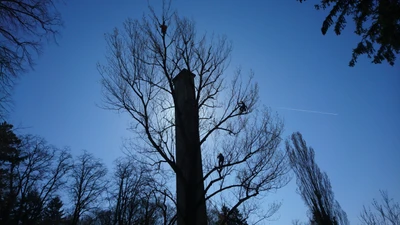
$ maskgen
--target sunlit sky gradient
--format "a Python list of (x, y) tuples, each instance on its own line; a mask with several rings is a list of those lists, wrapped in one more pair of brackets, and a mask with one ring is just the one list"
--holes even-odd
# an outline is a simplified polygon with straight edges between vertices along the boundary
[[(379, 197), (379, 189), (387, 190), (390, 196), (400, 202), (400, 60), (394, 68), (386, 64), (374, 65), (365, 57), (361, 57), (355, 68), (348, 67), (352, 49), (360, 39), (352, 32), (352, 26), (347, 27), (343, 35), (337, 36), (331, 31), (324, 37), (320, 31), (321, 23), (327, 13), (314, 10), (312, 1), (301, 4), (294, 0), (280, 1), (265, 1), (213, 0), (191, 1), (175, 0), (172, 5), (180, 14), (196, 21), (198, 31), (226, 35), (232, 41), (234, 48), (228, 74), (239, 65), (245, 71), (252, 69), (255, 73), (255, 79), (259, 84), (262, 104), (272, 107), (285, 121), (285, 137), (296, 131), (301, 131), (308, 144), (315, 148), (317, 162), (322, 170), (328, 172), (336, 198), (347, 213), (351, 224), (359, 224), (358, 216), (363, 204), (369, 204), (373, 198)], [(122, 154), (121, 146), (123, 139), (132, 136), (127, 129), (129, 122), (128, 117), (98, 107), (101, 103), (100, 77), (95, 64), (104, 60), (105, 48), (104, 34), (121, 25), (126, 18), (140, 18), (147, 9), (147, 1), (141, 0), (107, 0), (72, 0), (59, 7), (66, 25), (58, 41), (59, 45), (50, 43), (38, 60), (34, 71), (27, 74), (20, 81), (14, 92), (14, 110), (8, 122), (23, 128), (22, 132), (40, 135), (56, 146), (70, 146), (76, 155), (84, 148), (100, 157), (111, 167), (112, 161)], [(284, 203), (274, 220), (266, 224), (289, 225), (294, 218), (306, 221), (306, 208), (297, 192), (294, 178), (289, 185), (268, 197), (265, 202), (280, 200)], [(322, 114), (289, 110), (285, 108), (325, 112), (332, 114)], [(156, 6), (161, 1), (149, 1)]]

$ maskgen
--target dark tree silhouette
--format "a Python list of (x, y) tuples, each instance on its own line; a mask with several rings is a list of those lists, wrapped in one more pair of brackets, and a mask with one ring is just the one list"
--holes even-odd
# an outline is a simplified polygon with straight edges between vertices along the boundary
[[(347, 24), (347, 17), (352, 17), (356, 28), (354, 32), (362, 39), (353, 50), (352, 58), (349, 63), (350, 66), (354, 66), (357, 60), (360, 55), (366, 55), (371, 58), (373, 63), (378, 64), (386, 60), (390, 65), (394, 65), (397, 56), (400, 52), (400, 1), (396, 0), (320, 0), (320, 3), (315, 5), (316, 10), (322, 9), (325, 10), (329, 8), (330, 12), (323, 22), (321, 30), (324, 36), (330, 27), (334, 26), (334, 32), (339, 36)], [(302, 2), (307, 0), (297, 0)]]
[(47, 38), (53, 38), (57, 33), (57, 29), (62, 25), (61, 16), (57, 11), (53, 0), (1, 0), (0, 3), (0, 90), (0, 118), (4, 117), (8, 110), (11, 92), (15, 79), (28, 69), (34, 65), (34, 54), (41, 53), (43, 41)]
[(13, 163), (13, 161), (15, 165), (23, 159), (19, 157), (19, 152), (18, 148), (21, 143), (21, 141), (13, 131), (13, 125), (9, 124), (6, 122), (2, 122), (0, 125), (0, 162), (2, 162), (2, 165), (9, 163)]
[(375, 199), (372, 202), (372, 208), (363, 206), (363, 209), (359, 217), (362, 225), (400, 225), (400, 204), (391, 199), (386, 191), (381, 190), (380, 193), (382, 198), (380, 202)]
[(65, 187), (66, 181), (66, 175), (71, 168), (71, 156), (68, 149), (60, 149), (48, 144), (43, 138), (30, 135), (22, 136), (21, 154), (24, 156), (24, 160), (17, 166), (18, 174), (15, 189), (18, 195), (19, 201), (15, 215), (17, 221), (21, 218), (24, 211), (24, 207), (29, 196), (33, 192), (37, 193), (38, 197), (40, 200), (41, 209), (40, 214), (42, 214), (44, 206), (50, 201), (55, 192), (60, 191)]
[(47, 204), (51, 197), (56, 191), (60, 191), (66, 182), (65, 175), (70, 168), (70, 155), (67, 150), (61, 150), (47, 144), (44, 139), (39, 137), (30, 135), (18, 136), (12, 132), (12, 125), (3, 122), (0, 128), (0, 143), (1, 147), (0, 152), (1, 169), (0, 178), (1, 215), (0, 220), (3, 224), (30, 224), (39, 223), (43, 210), (43, 206)]
[(42, 224), (43, 214), (42, 215), (43, 207), (43, 203), (40, 195), (38, 191), (34, 189), (30, 191), (22, 198), (18, 199), (22, 202), (19, 203), (18, 214), (18, 219), (14, 218), (15, 224), (28, 225), (38, 225)]
[[(195, 102), (194, 107), (197, 112), (200, 136), (200, 147), (204, 175), (202, 180), (205, 187), (205, 201), (210, 200), (216, 196), (229, 199), (233, 208), (257, 200), (253, 197), (262, 195), (286, 185), (288, 181), (286, 174), (288, 168), (284, 152), (278, 148), (281, 141), (280, 137), (283, 127), (282, 122), (267, 110), (261, 109), (257, 110), (258, 94), (258, 87), (251, 79), (243, 81), (241, 71), (237, 70), (230, 83), (224, 74), (231, 51), (231, 45), (225, 37), (220, 38), (198, 35), (193, 21), (180, 17), (169, 9), (169, 4), (164, 4), (163, 11), (158, 17), (152, 8), (150, 15), (140, 20), (126, 20), (122, 29), (115, 29), (113, 33), (105, 35), (108, 46), (106, 63), (98, 66), (104, 89), (105, 108), (125, 112), (129, 115), (133, 122), (132, 129), (142, 141), (135, 139), (134, 148), (138, 151), (131, 154), (140, 155), (155, 169), (159, 169), (157, 180), (171, 180), (171, 170), (178, 180), (185, 180), (181, 169), (177, 164), (175, 149), (175, 120), (182, 121), (180, 114), (175, 118), (175, 108), (177, 101), (173, 79), (183, 68), (194, 74)], [(226, 158), (219, 176), (217, 156), (220, 151)], [(238, 102), (245, 102), (247, 111), (241, 111)], [(234, 193), (237, 199), (229, 198), (227, 193)], [(176, 199), (176, 196), (169, 195), (168, 199)], [(203, 213), (200, 220), (205, 221)], [(167, 193), (175, 193), (173, 189)], [(196, 224), (196, 220), (188, 224)], [(197, 149), (198, 146), (189, 146)]]
[(226, 206), (224, 205), (223, 205), (220, 212), (218, 216), (219, 218), (216, 224), (214, 225), (248, 225), (247, 221), (246, 223), (246, 218), (241, 214), (237, 208), (236, 208), (232, 210)]
[(110, 194), (111, 199), (112, 213), (111, 215), (113, 224), (117, 225), (132, 224), (172, 224), (173, 216), (165, 214), (163, 214), (163, 206), (162, 197), (154, 186), (153, 186), (156, 182), (151, 173), (151, 170), (147, 169), (130, 158), (127, 157), (116, 160), (112, 190)]
[[(115, 225), (113, 222), (112, 215), (112, 211), (107, 209), (96, 208), (91, 214), (87, 214), (83, 216), (82, 217), (79, 222), (79, 225)], [(124, 223), (127, 225), (134, 224), (130, 223)]]
[(90, 212), (97, 208), (99, 203), (103, 200), (101, 195), (106, 191), (108, 182), (106, 179), (107, 169), (105, 165), (98, 159), (88, 152), (84, 151), (83, 153), (76, 158), (72, 171), (71, 176), (72, 180), (70, 184), (70, 194), (73, 206), (72, 225), (77, 225), (79, 221), (83, 214)]
[[(20, 163), (23, 159), (20, 152), (21, 140), (13, 131), (13, 125), (4, 122), (0, 124), (0, 160), (1, 164), (0, 171), (0, 186), (1, 194), (4, 194), (5, 188), (10, 187), (9, 184), (14, 182), (12, 181), (13, 177), (15, 167)], [(2, 198), (3, 200), (3, 195)]]
[(50, 200), (44, 210), (44, 220), (43, 224), (46, 225), (59, 225), (63, 224), (64, 220), (64, 215), (63, 204), (59, 196), (55, 196)]
[(309, 210), (310, 215), (309, 216), (311, 224), (324, 225), (344, 225), (349, 224), (346, 213), (341, 208), (339, 203), (334, 198), (334, 194), (328, 176), (325, 172), (321, 172), (320, 169), (316, 163), (314, 157), (315, 154), (313, 148), (307, 146), (305, 141), (300, 133), (296, 132), (291, 135), (291, 140), (286, 140), (286, 147), (292, 168), (297, 178), (297, 183), (299, 190), (301, 196)]
[(17, 167), (23, 159), (21, 156), (19, 148), (22, 142), (13, 131), (13, 126), (5, 122), (0, 124), (0, 224), (8, 224), (12, 217), (12, 211), (17, 201), (17, 195), (16, 186), (18, 173), (17, 172)]
[(69, 161), (71, 157), (67, 149), (61, 150), (47, 144), (45, 140), (39, 137), (30, 135), (18, 136), (12, 131), (12, 125), (3, 122), (0, 126), (0, 200), (0, 220), (1, 224), (42, 224), (44, 206), (48, 203), (55, 192), (62, 190), (66, 182), (65, 177), (70, 168), (71, 162)]

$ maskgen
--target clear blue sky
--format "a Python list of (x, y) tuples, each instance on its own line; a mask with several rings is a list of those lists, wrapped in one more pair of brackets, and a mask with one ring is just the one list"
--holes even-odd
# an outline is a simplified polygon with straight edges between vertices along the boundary
[[(373, 198), (379, 196), (379, 189), (387, 190), (392, 197), (400, 202), (400, 60), (394, 68), (386, 64), (374, 65), (365, 57), (361, 57), (355, 68), (348, 67), (352, 49), (359, 39), (354, 35), (350, 25), (340, 37), (331, 32), (322, 37), (320, 26), (327, 12), (314, 11), (312, 0), (302, 5), (294, 0), (280, 1), (260, 1), (218, 0), (188, 1), (178, 0), (172, 3), (180, 14), (195, 20), (199, 31), (227, 35), (234, 45), (230, 70), (240, 65), (245, 70), (254, 70), (259, 84), (262, 103), (277, 111), (285, 120), (285, 137), (296, 131), (301, 131), (308, 144), (315, 148), (317, 162), (322, 170), (328, 173), (337, 199), (347, 213), (352, 224), (358, 224), (358, 216), (363, 204), (369, 204)], [(116, 26), (120, 26), (127, 17), (140, 18), (147, 9), (147, 1), (73, 0), (59, 7), (66, 25), (57, 44), (50, 43), (38, 60), (34, 71), (27, 74), (20, 79), (14, 93), (14, 110), (9, 121), (17, 126), (26, 128), (24, 132), (40, 135), (56, 146), (70, 146), (75, 154), (79, 154), (83, 148), (102, 158), (111, 168), (111, 162), (122, 153), (120, 148), (123, 139), (131, 135), (127, 129), (129, 121), (126, 116), (101, 109), (96, 105), (101, 104), (101, 88), (96, 63), (104, 59), (105, 49), (104, 33), (109, 32)], [(267, 200), (283, 200), (283, 206), (270, 224), (290, 224), (293, 219), (306, 220), (306, 210), (300, 196), (296, 194), (296, 187), (294, 179), (288, 186), (269, 196)], [(338, 115), (330, 115), (287, 110), (279, 107), (328, 112)], [(153, 5), (161, 1), (151, 1)]]

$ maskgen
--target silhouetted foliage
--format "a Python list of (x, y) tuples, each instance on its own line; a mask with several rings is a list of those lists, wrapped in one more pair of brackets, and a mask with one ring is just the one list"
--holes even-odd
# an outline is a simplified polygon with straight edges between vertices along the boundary
[(71, 157), (68, 150), (61, 150), (47, 144), (43, 138), (31, 135), (22, 135), (18, 136), (12, 132), (12, 125), (3, 122), (0, 127), (0, 158), (1, 163), (0, 184), (1, 211), (0, 220), (1, 224), (42, 224), (43, 220), (45, 206), (51, 199), (55, 192), (61, 191), (66, 182), (66, 175), (71, 166), (70, 161)]
[(63, 204), (59, 196), (55, 196), (49, 201), (45, 209), (44, 210), (44, 219), (43, 224), (46, 225), (58, 225), (63, 224), (64, 220), (64, 215)]
[[(91, 154), (85, 151), (81, 155), (77, 156), (74, 163), (68, 149), (59, 149), (49, 144), (41, 137), (30, 135), (16, 135), (11, 124), (5, 122), (0, 124), (0, 225), (31, 225), (42, 224), (46, 225), (79, 224), (125, 225), (130, 224), (157, 225), (172, 225), (176, 222), (175, 206), (169, 197), (173, 195), (156, 179), (152, 170), (129, 157), (117, 159), (113, 179), (109, 182), (106, 176), (107, 170), (105, 165)], [(68, 201), (73, 209), (65, 213), (59, 194), (64, 193), (67, 186), (71, 197)]]
[(381, 197), (382, 197), (381, 201), (373, 200), (372, 204), (372, 208), (363, 206), (363, 209), (360, 215), (360, 220), (362, 225), (400, 225), (400, 204), (391, 199), (386, 191), (380, 191)]
[(13, 131), (13, 125), (3, 122), (0, 126), (0, 224), (9, 224), (13, 217), (12, 215), (14, 207), (17, 202), (17, 193), (16, 189), (17, 179), (18, 174), (16, 169), (19, 164), (23, 159), (20, 154), (20, 149), (21, 141)]
[[(376, 64), (386, 61), (391, 65), (394, 65), (397, 56), (400, 52), (400, 1), (396, 0), (321, 0), (320, 3), (315, 5), (316, 10), (330, 8), (330, 12), (323, 22), (321, 32), (325, 35), (330, 27), (334, 26), (334, 32), (339, 36), (345, 27), (347, 22), (346, 18), (351, 17), (355, 24), (355, 33), (362, 39), (353, 50), (352, 58), (349, 63), (350, 66), (355, 66), (357, 59), (360, 55), (366, 55), (370, 58), (373, 58), (372, 62)], [(306, 0), (297, 0), (301, 2)]]
[(301, 196), (309, 210), (309, 217), (311, 224), (324, 225), (345, 225), (349, 224), (346, 213), (341, 208), (339, 203), (334, 198), (334, 194), (328, 176), (325, 172), (321, 172), (315, 161), (314, 156), (315, 154), (313, 148), (307, 147), (306, 143), (301, 134), (298, 132), (291, 135), (291, 142), (286, 139), (286, 147), (292, 168), (297, 178), (297, 183)]
[(237, 208), (233, 208), (231, 209), (224, 205), (223, 205), (220, 212), (218, 214), (219, 219), (215, 225), (248, 225), (247, 221), (246, 223), (246, 218), (241, 214)]
[(39, 194), (38, 190), (34, 189), (33, 189), (27, 193), (23, 198), (19, 198), (20, 203), (17, 205), (19, 205), (18, 212), (18, 220), (15, 220), (15, 224), (30, 225), (38, 225), (42, 224), (43, 214), (42, 215), (43, 209), (43, 203), (40, 195)]
[(5, 122), (0, 124), (0, 223), (5, 224), (10, 220), (10, 216), (13, 208), (16, 203), (17, 197), (16, 189), (15, 187), (18, 174), (16, 169), (19, 164), (23, 159), (20, 154), (19, 148), (21, 144), (21, 141), (13, 131), (13, 126)]
[(21, 141), (16, 135), (13, 131), (13, 125), (9, 124), (6, 122), (2, 122), (0, 125), (0, 162), (4, 165), (8, 163), (12, 163), (16, 164), (22, 160), (23, 159), (19, 157), (19, 152), (18, 148), (21, 143)]
[[(112, 187), (108, 191), (108, 199), (104, 195), (108, 187), (108, 181), (106, 176), (107, 170), (104, 164), (86, 151), (77, 157), (74, 164), (68, 149), (61, 150), (49, 144), (42, 138), (31, 135), (16, 135), (11, 124), (4, 122), (0, 126), (0, 224), (9, 225), (33, 225), (40, 224), (49, 225), (72, 224), (93, 224), (114, 225), (137, 224), (158, 224), (171, 225), (176, 221), (174, 207), (168, 203), (167, 196), (172, 194), (167, 192), (160, 182), (156, 182), (151, 171), (128, 158), (122, 158), (117, 161)], [(58, 194), (65, 190), (69, 178), (68, 186), (70, 195), (69, 202), (72, 206), (72, 212), (65, 215), (62, 202)]]
[(30, 67), (34, 66), (34, 59), (33, 54), (41, 52), (43, 41), (47, 38), (52, 38), (57, 34), (57, 30), (62, 24), (61, 17), (55, 7), (54, 0), (1, 0), (0, 3), (0, 90), (0, 118), (2, 118), (8, 110), (8, 104), (10, 100), (11, 91), (14, 84), (14, 80), (18, 77)]

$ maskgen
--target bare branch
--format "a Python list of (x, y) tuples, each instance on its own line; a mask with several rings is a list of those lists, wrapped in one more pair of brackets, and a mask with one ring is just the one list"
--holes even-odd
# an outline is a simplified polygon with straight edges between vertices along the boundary
[[(201, 151), (204, 174), (201, 182), (206, 182), (205, 199), (210, 200), (215, 196), (234, 191), (237, 196), (239, 206), (248, 200), (284, 186), (288, 181), (286, 174), (288, 170), (284, 152), (279, 149), (283, 124), (278, 118), (272, 117), (268, 110), (257, 111), (258, 93), (258, 86), (253, 80), (253, 72), (246, 79), (239, 68), (230, 82), (226, 82), (227, 77), (224, 73), (228, 65), (232, 47), (226, 37), (217, 37), (197, 34), (194, 21), (179, 17), (177, 13), (170, 10), (170, 4), (165, 2), (161, 16), (151, 7), (149, 17), (144, 16), (141, 20), (126, 20), (123, 29), (115, 29), (114, 32), (106, 35), (107, 47), (106, 64), (97, 66), (102, 78), (105, 108), (127, 113), (133, 121), (131, 129), (136, 135), (129, 147), (130, 154), (140, 154), (142, 162), (154, 167), (156, 171), (167, 170), (171, 171), (178, 177), (183, 177), (181, 169), (176, 165), (175, 132), (177, 124), (184, 124), (181, 117), (175, 113), (177, 98), (173, 79), (183, 68), (194, 74), (195, 104), (199, 125)], [(221, 149), (227, 161), (219, 168), (215, 167), (216, 149)], [(189, 140), (184, 127), (179, 126), (184, 140)], [(217, 148), (209, 148), (213, 143)]]
[(100, 198), (102, 194), (106, 191), (108, 183), (106, 179), (107, 169), (103, 163), (98, 159), (94, 158), (94, 156), (85, 151), (77, 157), (71, 175), (72, 179), (72, 183), (70, 185), (70, 193), (73, 203), (73, 213), (72, 224), (77, 225), (81, 217), (84, 213), (89, 212), (98, 206), (96, 204), (100, 202)]
[(8, 111), (9, 105), (11, 98), (11, 92), (14, 85), (14, 81), (23, 73), (34, 66), (34, 55), (41, 53), (44, 39), (54, 38), (58, 33), (58, 29), (62, 24), (61, 17), (56, 8), (53, 0), (8, 0), (6, 1), (0, 1), (0, 38), (1, 36), (0, 50), (0, 118), (3, 118)]
[(372, 208), (363, 206), (363, 209), (359, 217), (360, 221), (361, 221), (362, 225), (396, 225), (400, 224), (400, 204), (389, 197), (387, 191), (381, 191), (380, 192), (382, 200), (379, 203), (375, 198), (372, 202)]

